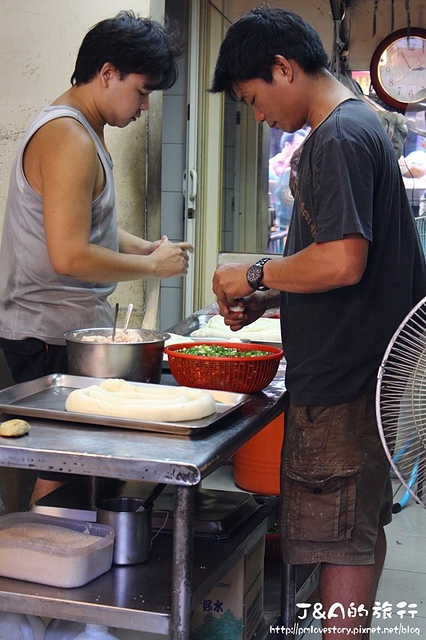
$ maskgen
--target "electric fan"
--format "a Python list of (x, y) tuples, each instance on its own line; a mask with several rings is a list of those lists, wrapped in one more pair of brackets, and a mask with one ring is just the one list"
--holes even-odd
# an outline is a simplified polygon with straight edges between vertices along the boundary
[(393, 506), (393, 512), (398, 513), (411, 496), (422, 506), (426, 507), (422, 492), (426, 469), (426, 296), (410, 312), (397, 329), (388, 346), (379, 370), (376, 394), (376, 412), (380, 436), (386, 453), (392, 468), (405, 490), (403, 498)]

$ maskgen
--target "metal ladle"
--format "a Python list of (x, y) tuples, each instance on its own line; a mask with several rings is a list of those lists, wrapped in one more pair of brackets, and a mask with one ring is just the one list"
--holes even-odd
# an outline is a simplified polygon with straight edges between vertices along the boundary
[(147, 509), (152, 505), (155, 500), (160, 494), (166, 486), (166, 484), (164, 483), (158, 483), (154, 488), (151, 493), (144, 502), (142, 506), (137, 509), (137, 511), (142, 511)]
[(112, 337), (112, 342), (116, 341), (115, 340), (115, 336), (116, 332), (117, 324), (119, 309), (119, 303), (116, 303), (115, 308), (114, 322), (113, 326)]

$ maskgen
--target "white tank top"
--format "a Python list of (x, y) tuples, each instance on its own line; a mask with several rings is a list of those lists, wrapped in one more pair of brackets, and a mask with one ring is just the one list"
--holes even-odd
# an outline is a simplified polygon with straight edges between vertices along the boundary
[(26, 133), (12, 167), (0, 252), (0, 337), (12, 340), (19, 340), (31, 337), (40, 339), (49, 344), (65, 344), (63, 333), (76, 328), (113, 326), (113, 314), (107, 298), (115, 289), (117, 283), (86, 283), (55, 273), (48, 256), (44, 228), (42, 199), (29, 185), (23, 172), (23, 154), (28, 141), (41, 126), (54, 119), (62, 117), (72, 117), (82, 124), (93, 139), (104, 170), (106, 181), (104, 190), (92, 203), (92, 218), (90, 242), (117, 251), (119, 246), (116, 218), (113, 173), (113, 163), (90, 124), (78, 110), (67, 106), (48, 106), (35, 119)]

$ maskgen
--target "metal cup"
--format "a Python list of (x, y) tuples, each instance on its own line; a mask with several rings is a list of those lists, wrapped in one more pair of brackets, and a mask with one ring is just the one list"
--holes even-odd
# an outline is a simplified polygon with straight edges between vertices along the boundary
[(131, 565), (144, 562), (148, 559), (151, 543), (151, 508), (145, 509), (143, 499), (132, 497), (119, 497), (104, 499), (97, 504), (97, 522), (108, 525), (114, 529), (115, 535), (113, 554), (113, 564), (120, 565)]

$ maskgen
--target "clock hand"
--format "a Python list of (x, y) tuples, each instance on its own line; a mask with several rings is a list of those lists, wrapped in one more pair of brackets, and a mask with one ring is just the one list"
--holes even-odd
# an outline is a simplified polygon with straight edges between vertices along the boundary
[(409, 69), (409, 71), (405, 73), (404, 73), (394, 80), (394, 83), (396, 83), (398, 82), (403, 78), (409, 74), (412, 70), (413, 69)]
[(403, 50), (402, 49), (400, 50), (401, 56), (404, 60), (411, 71), (410, 64), (406, 58), (406, 57)]
[(394, 80), (394, 83), (396, 83), (413, 71), (424, 71), (426, 68), (420, 65), (422, 64), (418, 63), (413, 67), (409, 69), (409, 71), (404, 73)]

